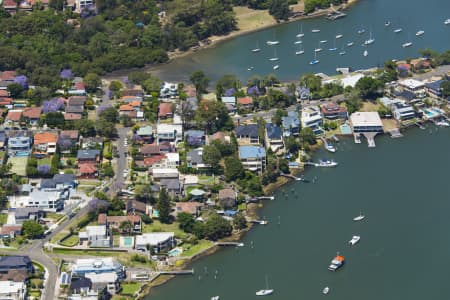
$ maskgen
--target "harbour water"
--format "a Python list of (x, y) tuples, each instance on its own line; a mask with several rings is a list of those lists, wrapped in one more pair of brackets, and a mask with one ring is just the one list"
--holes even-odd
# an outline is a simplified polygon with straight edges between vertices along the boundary
[[(382, 65), (386, 60), (418, 57), (418, 49), (431, 48), (438, 51), (450, 50), (450, 25), (443, 25), (444, 20), (450, 17), (450, 0), (430, 0), (426, 2), (422, 0), (362, 0), (346, 11), (347, 17), (334, 21), (329, 21), (322, 17), (285, 24), (228, 40), (212, 48), (202, 50), (188, 56), (177, 59), (170, 63), (148, 69), (164, 80), (173, 81), (189, 81), (190, 74), (197, 70), (203, 70), (213, 81), (225, 74), (234, 74), (244, 81), (255, 74), (262, 75), (273, 73), (283, 80), (297, 80), (301, 74), (309, 72), (317, 73), (322, 72), (332, 75), (338, 67), (349, 67), (355, 70)], [(294, 55), (301, 45), (294, 44), (301, 27), (305, 35), (302, 40), (302, 45), (305, 52), (303, 55)], [(315, 65), (308, 64), (314, 57), (314, 50), (322, 39), (328, 42), (319, 46), (324, 49), (316, 57), (321, 62)], [(373, 44), (366, 47), (361, 46), (369, 37), (371, 32), (375, 40)], [(267, 40), (277, 40), (281, 43), (276, 46), (265, 45)], [(280, 60), (275, 63), (268, 60), (275, 55), (275, 49)], [(257, 42), (262, 51), (258, 53), (252, 53), (251, 49), (256, 48)], [(418, 30), (424, 30), (425, 34), (419, 37), (415, 35)], [(413, 42), (411, 47), (403, 48), (402, 43)], [(365, 28), (365, 35), (356, 33), (360, 28)], [(402, 33), (394, 33), (393, 29), (403, 28)], [(344, 35), (335, 43), (335, 36), (340, 34)], [(321, 29), (320, 33), (312, 33), (311, 29)], [(351, 48), (346, 45), (349, 41), (355, 42)], [(369, 55), (364, 58), (363, 53), (367, 48)], [(384, 26), (386, 21), (392, 22), (389, 27)], [(279, 69), (273, 70), (275, 64), (279, 64)], [(346, 51), (346, 55), (338, 55), (342, 51)], [(337, 51), (328, 51), (335, 46)]]
[[(450, 292), (448, 281), (450, 242), (448, 231), (450, 220), (448, 216), (450, 209), (448, 175), (450, 164), (450, 128), (437, 128), (429, 123), (427, 130), (411, 129), (400, 139), (391, 139), (386, 136), (376, 138), (377, 148), (368, 149), (365, 143), (355, 145), (352, 139), (342, 139), (335, 154), (319, 152), (316, 158), (323, 157), (333, 158), (341, 164), (335, 169), (309, 168), (304, 177), (310, 179), (317, 177), (316, 183), (292, 182), (275, 193), (276, 200), (266, 202), (260, 213), (270, 222), (267, 226), (256, 226), (244, 239), (245, 247), (224, 249), (213, 255), (202, 259), (191, 265), (195, 270), (195, 276), (180, 276), (161, 287), (153, 289), (151, 295), (146, 298), (154, 300), (207, 299), (218, 294), (221, 299), (245, 300), (257, 298), (254, 292), (265, 287), (265, 275), (269, 280), (269, 287), (276, 291), (269, 299), (322, 299), (322, 288), (329, 286), (331, 290), (326, 297), (339, 300), (357, 299), (374, 300), (406, 299), (410, 300), (445, 299)], [(335, 273), (327, 270), (330, 261), (338, 252), (346, 258), (346, 265)], [(353, 235), (361, 235), (361, 242), (352, 248), (347, 244)], [(367, 217), (361, 222), (351, 221), (362, 211)]]

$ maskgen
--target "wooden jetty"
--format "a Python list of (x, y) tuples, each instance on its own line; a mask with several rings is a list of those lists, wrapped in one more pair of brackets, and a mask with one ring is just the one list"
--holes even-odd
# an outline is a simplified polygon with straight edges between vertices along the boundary
[(244, 245), (244, 243), (240, 242), (217, 242), (216, 245), (219, 246), (230, 246), (243, 247)]
[(293, 176), (295, 175), (281, 173), (280, 176), (281, 176), (292, 179), (298, 181), (303, 181), (303, 177), (299, 177)]
[(193, 275), (194, 273), (194, 269), (189, 269), (191, 270), (178, 270), (160, 271), (156, 273), (159, 275)]

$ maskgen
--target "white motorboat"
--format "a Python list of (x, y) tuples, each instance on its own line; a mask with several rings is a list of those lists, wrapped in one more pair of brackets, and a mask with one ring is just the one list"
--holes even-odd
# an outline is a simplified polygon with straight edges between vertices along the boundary
[(256, 292), (256, 296), (264, 296), (271, 295), (274, 291), (273, 289), (269, 289), (268, 279), (267, 275), (265, 278), (266, 284), (266, 289), (263, 289)]
[(260, 220), (259, 223), (261, 225), (267, 225), (268, 223), (268, 221), (266, 220)]
[(318, 167), (335, 167), (339, 164), (338, 163), (332, 160), (324, 159), (318, 161), (320, 162), (315, 165)]
[(325, 147), (326, 150), (332, 153), (335, 153), (336, 152), (336, 148), (331, 144), (326, 144)]
[(444, 121), (438, 121), (440, 122), (436, 122), (437, 127), (438, 126), (445, 127), (449, 127), (450, 125), (448, 122)]
[(280, 59), (277, 57), (273, 57), (268, 59), (270, 60), (268, 61), (277, 61)]
[(312, 29), (311, 32), (314, 33), (319, 33), (320, 31), (320, 29)]
[(403, 31), (403, 29), (402, 28), (398, 28), (393, 31), (395, 33), (399, 33)]
[(401, 45), (403, 46), (401, 47), (406, 48), (412, 46), (412, 42), (407, 42)]
[(426, 31), (420, 30), (417, 32), (416, 31), (416, 36), (422, 36), (425, 32)]
[(337, 34), (335, 38), (338, 39), (342, 38), (344, 36), (342, 34), (338, 34), (338, 36)]
[(279, 69), (280, 66), (279, 65), (275, 65), (274, 67), (273, 65), (273, 70), (275, 70)]
[(361, 213), (357, 216), (353, 218), (353, 221), (361, 221), (366, 217), (360, 212)]
[(357, 33), (360, 34), (360, 35), (365, 33), (365, 29), (361, 28), (363, 29), (358, 30)]
[(446, 19), (444, 22), (445, 25), (449, 25), (450, 23), (450, 19)]
[(327, 40), (321, 40), (320, 43), (327, 43)]
[(350, 245), (352, 246), (358, 243), (359, 242), (361, 237), (356, 235), (354, 236), (353, 236), (351, 240), (349, 242)]
[(294, 44), (302, 44), (302, 41), (300, 40), (296, 41), (295, 40)]
[(218, 300), (221, 298), (218, 296), (215, 296), (211, 297), (211, 300)]
[(279, 43), (279, 41), (267, 41), (266, 44), (269, 45), (278, 45)]
[(387, 27), (389, 27), (391, 25), (390, 21), (386, 21), (384, 25)]
[(349, 47), (353, 46), (354, 44), (354, 42), (348, 42), (347, 45)]
[(248, 67), (247, 69), (248, 71), (252, 71), (254, 69), (253, 65), (252, 67)]
[(366, 49), (363, 53), (363, 56), (367, 57), (368, 56), (368, 52)]
[(341, 51), (342, 52), (338, 52), (340, 53), (338, 54), (342, 56), (346, 54), (346, 51)]
[(330, 288), (328, 286), (326, 287), (322, 290), (322, 293), (325, 295), (329, 293), (330, 292)]

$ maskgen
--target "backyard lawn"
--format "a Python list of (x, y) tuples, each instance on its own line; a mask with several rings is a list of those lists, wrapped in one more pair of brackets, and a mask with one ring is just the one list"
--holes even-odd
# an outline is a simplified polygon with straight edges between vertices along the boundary
[(12, 164), (11, 173), (14, 173), (20, 176), (26, 176), (26, 168), (28, 157), (10, 157), (8, 160), (8, 162)]
[(139, 289), (142, 285), (142, 283), (122, 283), (121, 285), (122, 289), (120, 293), (120, 294), (125, 295), (134, 295)]
[(199, 240), (197, 244), (194, 245), (186, 244), (183, 245), (183, 249), (186, 249), (182, 252), (181, 256), (185, 257), (189, 257), (198, 253), (212, 246), (213, 244), (213, 242), (212, 241), (204, 240)]
[(75, 234), (73, 234), (68, 237), (68, 238), (61, 242), (59, 243), (63, 246), (69, 247), (73, 247), (79, 244), (79, 239), (77, 235)]
[(38, 166), (45, 165), (51, 166), (51, 158), (49, 157), (44, 157), (46, 158), (38, 159), (37, 158), (37, 162)]
[(159, 232), (174, 232), (176, 237), (180, 238), (184, 238), (187, 234), (179, 228), (179, 223), (175, 222), (171, 224), (163, 224), (156, 220), (151, 224), (143, 224), (143, 228), (142, 232), (144, 233)]

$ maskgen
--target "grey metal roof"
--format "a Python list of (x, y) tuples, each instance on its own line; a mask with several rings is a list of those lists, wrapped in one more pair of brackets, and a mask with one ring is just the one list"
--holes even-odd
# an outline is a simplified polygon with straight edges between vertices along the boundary
[(258, 133), (258, 125), (256, 124), (251, 124), (247, 125), (243, 125), (237, 126), (235, 130), (237, 138), (238, 137), (244, 136), (247, 137), (253, 137), (257, 138), (259, 136)]
[(94, 159), (98, 156), (100, 155), (100, 150), (94, 149), (88, 149), (86, 150), (78, 150), (77, 155), (77, 159)]

